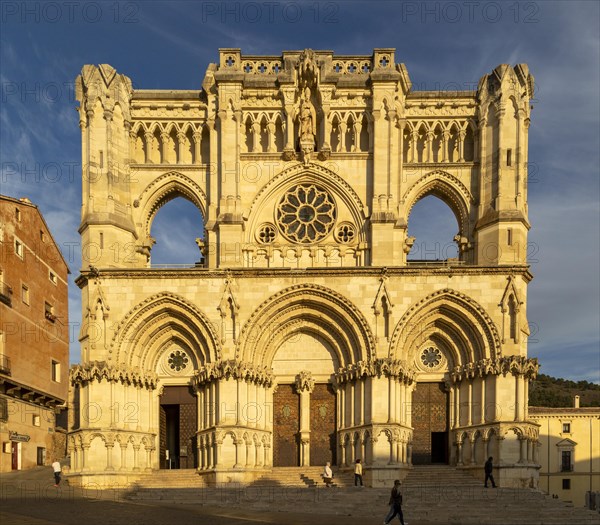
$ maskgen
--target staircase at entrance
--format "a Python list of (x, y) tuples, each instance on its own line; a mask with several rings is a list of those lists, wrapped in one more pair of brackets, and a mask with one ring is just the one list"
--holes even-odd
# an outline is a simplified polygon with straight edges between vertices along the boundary
[[(363, 516), (373, 518), (385, 515), (390, 489), (354, 488), (352, 472), (334, 472), (336, 488), (326, 489), (320, 477), (321, 467), (289, 467), (277, 468), (248, 485), (230, 484), (209, 487), (194, 470), (160, 471), (154, 475), (142, 478), (127, 496), (130, 500), (161, 501), (176, 504), (189, 504), (264, 509), (325, 514)], [(596, 512), (588, 511), (551, 498), (539, 491), (528, 489), (484, 488), (482, 483), (467, 473), (448, 466), (430, 466), (414, 467), (403, 482), (405, 520), (417, 524), (444, 524), (469, 525), (473, 524), (506, 525), (600, 524), (600, 515)]]

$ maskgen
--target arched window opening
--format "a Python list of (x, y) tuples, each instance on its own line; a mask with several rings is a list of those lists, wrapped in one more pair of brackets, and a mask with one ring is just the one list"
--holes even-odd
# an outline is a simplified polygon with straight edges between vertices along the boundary
[(413, 162), (411, 158), (409, 161), (409, 154), (411, 146), (411, 129), (406, 125), (403, 132), (403, 149), (402, 153), (403, 157), (403, 163)]
[(435, 128), (433, 133), (432, 146), (432, 161), (436, 163), (441, 162), (442, 158), (442, 130), (439, 124)]
[(368, 119), (365, 112), (362, 118), (361, 124), (360, 141), (360, 151), (364, 152), (368, 152), (370, 150), (369, 139), (369, 124)]
[(201, 140), (201, 164), (208, 164), (210, 161), (210, 133), (209, 128), (206, 124), (202, 129)]
[(269, 144), (269, 139), (267, 127), (268, 122), (266, 117), (263, 116), (260, 123), (260, 147), (254, 150), (256, 151), (267, 152)]
[(464, 157), (465, 161), (470, 162), (474, 161), (474, 135), (472, 127), (468, 125), (466, 132), (464, 140)]
[(195, 162), (194, 153), (195, 149), (194, 146), (193, 131), (189, 126), (184, 137), (184, 144), (182, 150), (182, 155), (181, 162), (185, 164), (192, 164)]
[(172, 128), (166, 139), (165, 152), (165, 162), (169, 164), (176, 164), (178, 161), (178, 142), (177, 131), (173, 128)]
[(338, 152), (340, 144), (339, 133), (339, 120), (337, 116), (338, 115), (334, 115), (332, 122), (331, 130), (330, 145), (332, 152)]
[(421, 125), (418, 132), (417, 145), (417, 159), (419, 163), (426, 162), (426, 150), (427, 130), (424, 125)]
[(197, 239), (204, 239), (204, 223), (202, 215), (196, 206), (184, 197), (177, 197), (167, 203), (159, 209), (151, 225), (151, 237), (156, 241), (151, 251), (151, 267), (191, 267), (204, 265), (203, 256), (200, 252)]
[(249, 115), (244, 122), (244, 139), (241, 145), (243, 152), (253, 152), (253, 139), (252, 120)]
[(277, 116), (275, 124), (275, 143), (276, 151), (283, 151), (284, 147), (284, 125), (281, 116)]
[(517, 343), (517, 307), (514, 295), (510, 295), (508, 303), (508, 308), (510, 327), (510, 339)]
[(143, 129), (140, 127), (135, 137), (134, 146), (134, 150), (133, 155), (135, 163), (141, 164), (146, 162), (146, 150), (147, 148)]
[(454, 123), (450, 130), (450, 134), (447, 147), (448, 147), (448, 162), (458, 162), (459, 156), (459, 146), (458, 142), (459, 132), (458, 127)]
[(409, 261), (445, 262), (450, 259), (459, 259), (458, 247), (454, 239), (460, 229), (455, 216), (451, 209), (440, 199), (433, 195), (427, 195), (416, 203), (410, 213), (408, 224), (408, 235), (416, 238), (408, 257)]
[(162, 155), (162, 145), (161, 134), (158, 127), (154, 129), (152, 144), (147, 146), (150, 148), (150, 159), (153, 164), (158, 164), (163, 162)]
[(345, 151), (350, 152), (355, 150), (354, 146), (355, 142), (354, 135), (354, 117), (350, 114), (347, 119), (346, 124), (346, 128), (344, 140), (345, 142)]

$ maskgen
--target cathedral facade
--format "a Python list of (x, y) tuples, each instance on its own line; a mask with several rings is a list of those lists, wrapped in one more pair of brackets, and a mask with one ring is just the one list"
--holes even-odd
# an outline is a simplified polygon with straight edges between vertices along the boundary
[[(82, 137), (83, 195), (81, 223), (84, 268), (77, 281), (82, 292), (81, 363), (70, 370), (75, 412), (69, 437), (72, 483), (129, 484), (143, 473), (165, 468), (193, 468), (212, 482), (250, 481), (277, 467), (319, 465), (329, 461), (343, 470), (360, 457), (368, 484), (383, 486), (417, 464), (445, 463), (480, 473), (486, 457), (493, 456), (502, 486), (534, 486), (537, 482), (538, 426), (527, 418), (528, 383), (537, 374), (537, 361), (527, 358), (527, 286), (532, 277), (527, 262), (527, 138), (534, 81), (526, 65), (501, 65), (482, 78), (476, 91), (433, 92), (412, 90), (409, 74), (392, 49), (376, 49), (366, 56), (337, 56), (329, 51), (286, 51), (280, 56), (244, 56), (239, 49), (220, 49), (218, 64), (209, 64), (200, 90), (134, 90), (130, 79), (107, 65), (85, 65), (76, 83)], [(153, 268), (151, 225), (161, 206), (178, 196), (193, 202), (204, 218), (196, 231), (199, 263), (191, 267)], [(424, 262), (407, 257), (416, 240), (407, 233), (412, 206), (429, 194), (440, 198), (455, 213), (457, 257)]]

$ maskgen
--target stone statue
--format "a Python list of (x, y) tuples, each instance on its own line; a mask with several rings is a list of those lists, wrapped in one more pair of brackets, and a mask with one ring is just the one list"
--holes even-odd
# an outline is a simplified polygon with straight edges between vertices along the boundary
[(303, 93), (300, 105), (299, 120), (300, 118), (300, 141), (314, 141), (316, 133), (316, 114), (310, 99), (311, 95), (310, 88), (307, 86)]

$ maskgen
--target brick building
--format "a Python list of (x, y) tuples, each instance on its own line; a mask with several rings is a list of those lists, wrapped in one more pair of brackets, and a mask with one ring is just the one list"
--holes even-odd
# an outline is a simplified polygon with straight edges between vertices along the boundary
[(56, 417), (59, 407), (67, 400), (69, 347), (68, 328), (68, 296), (67, 283), (68, 267), (38, 207), (25, 198), (17, 199), (0, 195), (0, 439), (2, 446), (0, 457), (0, 472), (30, 468), (36, 465), (49, 464), (54, 456), (64, 457), (64, 433), (57, 433)]

